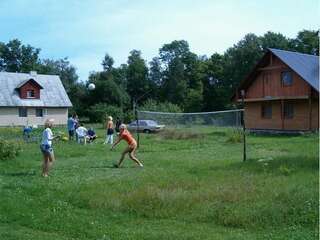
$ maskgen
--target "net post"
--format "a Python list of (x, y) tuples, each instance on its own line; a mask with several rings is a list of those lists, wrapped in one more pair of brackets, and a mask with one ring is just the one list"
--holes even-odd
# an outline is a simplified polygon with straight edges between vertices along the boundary
[(137, 123), (136, 125), (137, 127), (136, 126), (137, 140), (137, 148), (139, 148), (140, 140), (139, 129), (139, 125), (138, 110), (137, 102), (134, 98), (133, 103), (133, 109), (135, 117), (136, 123)]
[(243, 162), (247, 161), (246, 160), (246, 133), (245, 118), (245, 114), (244, 101), (245, 91), (243, 90), (241, 90), (241, 96), (243, 108), (242, 116), (243, 128)]

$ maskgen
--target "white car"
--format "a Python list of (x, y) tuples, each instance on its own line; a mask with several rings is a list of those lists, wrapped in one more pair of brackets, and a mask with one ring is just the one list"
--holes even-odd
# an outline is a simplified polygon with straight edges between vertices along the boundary
[(149, 133), (161, 131), (163, 128), (164, 130), (165, 125), (159, 125), (156, 121), (152, 120), (138, 120), (138, 125), (136, 120), (128, 124), (127, 126), (130, 131), (136, 131), (138, 130), (140, 132)]

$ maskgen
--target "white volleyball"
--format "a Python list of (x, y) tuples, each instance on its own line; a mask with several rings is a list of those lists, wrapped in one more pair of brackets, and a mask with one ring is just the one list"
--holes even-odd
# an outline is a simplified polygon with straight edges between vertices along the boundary
[(90, 90), (94, 90), (95, 88), (95, 84), (91, 83), (88, 85), (88, 89)]

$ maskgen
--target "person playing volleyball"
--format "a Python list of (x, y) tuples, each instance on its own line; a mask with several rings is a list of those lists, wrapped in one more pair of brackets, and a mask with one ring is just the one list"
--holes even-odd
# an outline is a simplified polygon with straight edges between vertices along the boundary
[(123, 151), (120, 159), (118, 164), (114, 164), (114, 167), (120, 167), (123, 161), (126, 154), (129, 153), (129, 157), (138, 165), (143, 168), (143, 164), (136, 158), (135, 153), (135, 152), (137, 148), (137, 144), (136, 140), (132, 137), (131, 133), (127, 130), (127, 128), (125, 124), (121, 124), (119, 128), (120, 130), (120, 132), (118, 138), (114, 144), (112, 145), (111, 150), (122, 140), (125, 140), (128, 144), (127, 148)]

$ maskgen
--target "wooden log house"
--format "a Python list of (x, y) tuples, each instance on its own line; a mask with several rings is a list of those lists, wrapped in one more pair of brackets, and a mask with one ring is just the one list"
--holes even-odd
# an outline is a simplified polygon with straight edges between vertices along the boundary
[(244, 94), (245, 124), (247, 128), (253, 131), (280, 131), (284, 132), (301, 131), (314, 131), (319, 129), (319, 57), (317, 56), (276, 49), (268, 49), (268, 50), (251, 72), (242, 82), (238, 88), (233, 98), (238, 102), (242, 102), (241, 89)]

